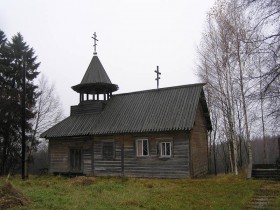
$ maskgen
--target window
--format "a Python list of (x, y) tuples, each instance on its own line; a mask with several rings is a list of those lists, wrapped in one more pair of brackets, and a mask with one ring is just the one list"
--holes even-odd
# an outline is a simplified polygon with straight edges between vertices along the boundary
[(108, 160), (113, 160), (114, 158), (114, 142), (103, 142), (103, 159)]
[(80, 172), (81, 170), (81, 149), (70, 149), (70, 165), (71, 169), (69, 169), (73, 172)]
[(160, 145), (160, 156), (163, 157), (171, 157), (171, 142), (161, 142)]
[(137, 139), (136, 142), (136, 146), (137, 156), (148, 156), (149, 154), (149, 152), (148, 139)]

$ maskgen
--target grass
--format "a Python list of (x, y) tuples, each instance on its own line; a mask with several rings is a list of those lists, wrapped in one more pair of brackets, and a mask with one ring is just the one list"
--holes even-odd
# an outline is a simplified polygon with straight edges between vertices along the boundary
[[(30, 177), (29, 180), (22, 181), (19, 176), (10, 177), (10, 180), (14, 187), (19, 190), (26, 196), (32, 200), (32, 204), (17, 209), (112, 209), (186, 209), (244, 209), (254, 194), (264, 182), (259, 180), (248, 180), (243, 176), (227, 175), (225, 176), (211, 177), (200, 179), (145, 179), (135, 178), (97, 177), (89, 184), (73, 184), (73, 179), (52, 176)], [(0, 186), (4, 183), (6, 178), (0, 176)], [(280, 200), (278, 195), (277, 202)]]

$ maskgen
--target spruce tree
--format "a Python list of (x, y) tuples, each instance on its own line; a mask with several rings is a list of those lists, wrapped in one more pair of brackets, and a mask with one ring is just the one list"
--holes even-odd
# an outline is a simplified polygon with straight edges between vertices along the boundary
[(16, 164), (20, 162), (21, 152), (21, 111), (22, 103), (23, 81), (23, 75), (24, 73), (23, 68), (24, 62), (26, 69), (26, 90), (25, 103), (26, 107), (25, 111), (26, 115), (26, 134), (30, 133), (32, 128), (31, 127), (30, 120), (35, 116), (34, 108), (36, 103), (36, 99), (38, 95), (36, 92), (37, 87), (34, 83), (34, 79), (38, 76), (39, 72), (37, 70), (40, 64), (36, 60), (37, 58), (33, 49), (29, 47), (23, 39), (23, 36), (19, 33), (12, 37), (11, 41), (7, 42), (4, 34), (1, 30), (0, 35), (1, 49), (0, 56), (0, 85), (1, 97), (0, 110), (0, 120), (1, 128), (0, 133), (1, 151), (1, 161), (0, 174), (7, 174)]
[(9, 143), (9, 135), (10, 131), (12, 136), (12, 133), (10, 127), (10, 122), (8, 112), (9, 102), (9, 94), (6, 77), (8, 71), (9, 65), (8, 51), (7, 44), (7, 39), (3, 31), (0, 30), (0, 175), (1, 175), (5, 174), (5, 170), (6, 166), (8, 153), (7, 154)]

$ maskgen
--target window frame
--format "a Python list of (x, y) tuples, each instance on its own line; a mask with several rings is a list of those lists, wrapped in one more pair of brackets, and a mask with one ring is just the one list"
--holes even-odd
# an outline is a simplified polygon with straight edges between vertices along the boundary
[[(136, 147), (136, 157), (148, 157), (150, 155), (149, 148), (150, 150), (149, 145), (149, 139), (147, 138), (137, 138), (135, 142), (136, 146), (135, 149)], [(145, 156), (144, 151), (144, 144), (143, 142), (146, 141), (147, 141), (147, 147), (146, 151), (147, 149), (147, 153)], [(139, 154), (139, 144), (137, 143), (142, 142), (142, 143), (141, 146), (142, 147), (141, 154)]]
[[(105, 160), (111, 161), (109, 160), (115, 160), (116, 155), (115, 152), (115, 142), (113, 141), (103, 141), (102, 144), (102, 159)], [(108, 157), (106, 156), (105, 158), (104, 153), (104, 146), (107, 144), (112, 144), (112, 157)]]
[[(160, 150), (159, 154), (161, 158), (171, 158), (172, 156), (172, 142), (170, 141), (163, 141), (159, 143), (160, 145)], [(169, 155), (167, 155), (167, 144), (169, 144)], [(166, 145), (164, 146), (165, 150), (165, 154), (163, 154), (163, 145)]]

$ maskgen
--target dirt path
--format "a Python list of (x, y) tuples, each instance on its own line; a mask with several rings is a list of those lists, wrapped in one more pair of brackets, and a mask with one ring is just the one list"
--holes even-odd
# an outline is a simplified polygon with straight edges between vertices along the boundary
[(280, 182), (278, 181), (266, 181), (258, 191), (256, 191), (256, 192), (249, 204), (248, 204), (246, 209), (280, 209), (280, 206), (276, 206), (275, 199), (276, 201), (277, 196), (280, 196)]

